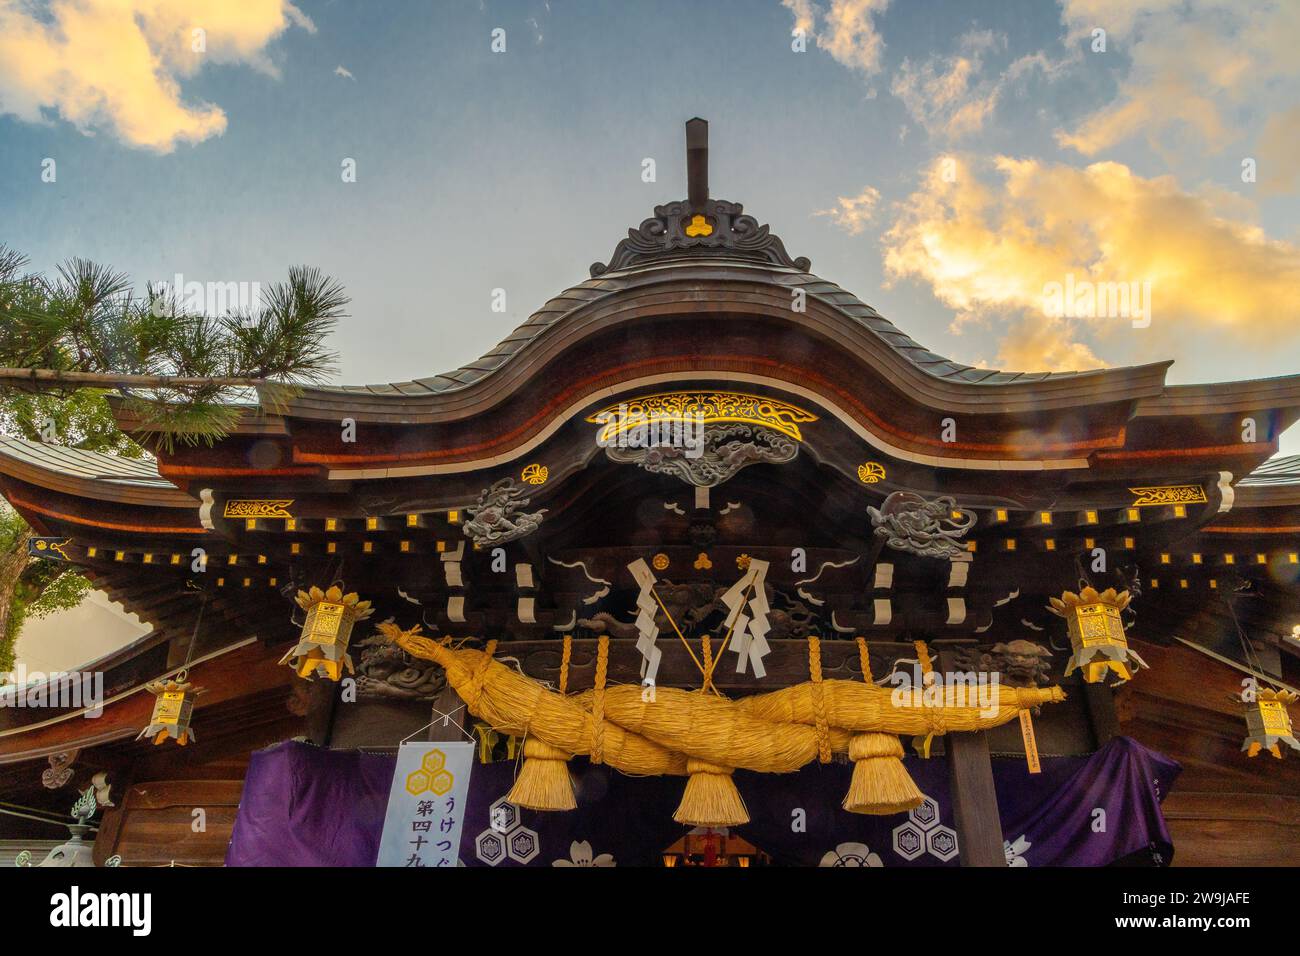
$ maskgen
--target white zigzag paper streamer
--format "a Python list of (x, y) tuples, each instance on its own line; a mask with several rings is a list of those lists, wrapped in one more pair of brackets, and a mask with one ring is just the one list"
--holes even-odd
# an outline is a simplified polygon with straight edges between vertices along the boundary
[[(763, 659), (771, 650), (765, 638), (771, 627), (767, 617), (770, 609), (766, 598), (765, 579), (769, 567), (768, 562), (752, 559), (746, 573), (720, 600), (730, 609), (724, 624), (732, 630), (730, 649), (738, 653), (736, 672), (743, 674), (751, 663), (755, 677), (764, 678), (766, 673)], [(746, 603), (745, 594), (751, 587), (754, 592)], [(747, 605), (749, 613), (744, 613)]]
[(655, 622), (655, 618), (658, 605), (652, 592), (656, 579), (649, 567), (643, 559), (638, 559), (627, 566), (640, 588), (637, 600), (638, 615), (635, 623), (639, 633), (636, 646), (643, 658), (641, 669), (643, 683), (651, 684), (655, 682), (662, 652), (656, 646), (659, 629)]

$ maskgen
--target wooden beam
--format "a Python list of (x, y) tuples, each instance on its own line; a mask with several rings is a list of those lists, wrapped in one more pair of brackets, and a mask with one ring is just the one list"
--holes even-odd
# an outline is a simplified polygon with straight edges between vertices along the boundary
[(1006, 860), (986, 732), (949, 733), (945, 738), (950, 774), (950, 786), (960, 850), (961, 865), (972, 867), (1006, 867)]
[[(987, 732), (979, 731), (947, 734), (944, 740), (949, 767), (950, 789), (959, 844), (961, 866), (967, 867), (1006, 867), (1004, 841), (993, 778)], [(956, 669), (951, 660), (951, 652), (940, 651), (939, 671), (948, 672)]]
[(446, 687), (435, 699), (432, 705), (432, 721), (426, 739), (430, 741), (459, 742), (465, 740), (465, 725), (468, 712), (463, 707), (463, 701), (454, 689)]

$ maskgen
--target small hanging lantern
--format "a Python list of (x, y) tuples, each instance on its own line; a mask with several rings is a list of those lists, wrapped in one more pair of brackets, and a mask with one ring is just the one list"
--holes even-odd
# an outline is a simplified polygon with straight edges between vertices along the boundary
[(296, 602), (307, 614), (298, 644), (278, 662), (292, 666), (302, 678), (326, 677), (336, 682), (341, 679), (344, 666), (350, 674), (355, 670), (347, 650), (354, 623), (369, 617), (373, 612), (370, 601), (361, 601), (356, 593), (344, 594), (337, 584), (324, 591), (314, 585), (309, 592), (298, 591)]
[(1087, 684), (1103, 682), (1110, 673), (1117, 678), (1113, 683), (1118, 684), (1130, 680), (1134, 671), (1148, 667), (1138, 654), (1128, 647), (1121, 613), (1131, 602), (1129, 591), (1118, 592), (1112, 587), (1100, 593), (1090, 586), (1084, 588), (1077, 594), (1067, 591), (1059, 598), (1050, 598), (1048, 610), (1066, 620), (1073, 653), (1065, 671), (1066, 677), (1078, 668)]
[(198, 738), (190, 726), (195, 697), (205, 691), (187, 682), (187, 672), (182, 670), (172, 679), (166, 679), (152, 682), (146, 685), (146, 690), (157, 695), (149, 724), (135, 739), (151, 737), (155, 745), (159, 745), (170, 736), (181, 747)]
[(1300, 751), (1300, 744), (1294, 736), (1287, 705), (1297, 700), (1297, 695), (1287, 690), (1269, 689), (1258, 690), (1254, 700), (1246, 703), (1245, 716), (1249, 733), (1241, 748), (1251, 758), (1256, 757), (1263, 749), (1269, 752), (1276, 758), (1281, 759), (1282, 755), (1278, 742), (1283, 742)]

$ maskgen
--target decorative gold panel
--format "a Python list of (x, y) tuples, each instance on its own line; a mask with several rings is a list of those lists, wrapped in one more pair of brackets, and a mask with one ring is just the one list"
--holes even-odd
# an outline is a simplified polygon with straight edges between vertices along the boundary
[(1131, 488), (1128, 490), (1136, 496), (1131, 505), (1135, 507), (1158, 506), (1168, 506), (1182, 504), (1206, 503), (1208, 499), (1203, 488), (1198, 485), (1181, 485), (1177, 486), (1155, 486)]
[(231, 499), (226, 502), (224, 507), (223, 516), (229, 518), (288, 518), (293, 517), (288, 509), (293, 503), (293, 499)]
[(705, 423), (741, 423), (772, 429), (798, 441), (803, 441), (799, 425), (817, 421), (817, 416), (803, 409), (777, 399), (736, 392), (719, 392), (681, 391), (644, 396), (608, 406), (587, 418), (588, 422), (604, 426), (599, 436), (600, 441), (605, 442), (630, 428), (665, 422), (701, 421)]

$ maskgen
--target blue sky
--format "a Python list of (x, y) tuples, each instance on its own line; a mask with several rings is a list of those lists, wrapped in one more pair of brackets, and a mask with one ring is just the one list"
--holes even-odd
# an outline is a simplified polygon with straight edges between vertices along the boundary
[[(932, 349), (967, 363), (1034, 370), (1176, 359), (1171, 382), (1213, 381), (1300, 372), (1300, 230), (1297, 226), (1300, 128), (1297, 3), (1256, 4), (1248, 15), (1212, 0), (1178, 3), (825, 0), (674, 2), (360, 0), (247, 0), (215, 14), (214, 0), (129, 0), (135, 20), (105, 10), (106, 0), (0, 1), (0, 238), (45, 271), (70, 255), (92, 258), (145, 280), (274, 282), (296, 263), (316, 264), (342, 282), (354, 301), (335, 338), (342, 382), (394, 381), (438, 372), (477, 358), (556, 292), (581, 280), (655, 204), (684, 196), (683, 121), (698, 114), (711, 122), (711, 193), (742, 203), (822, 276), (847, 287)], [(1045, 318), (1040, 304), (1045, 284), (1071, 273), (1100, 281), (1152, 281), (1150, 328), (1136, 330), (1126, 318)], [(79, 49), (76, 16), (131, 36), (147, 52), (135, 87)], [(210, 23), (208, 51), (196, 58), (177, 52), (192, 23)], [(491, 312), (491, 291), (506, 289), (508, 313)], [(643, 158), (657, 160), (657, 182), (641, 181)], [(792, 51), (792, 27), (806, 27), (806, 51)], [(506, 30), (506, 52), (491, 52), (492, 29)], [(57, 181), (40, 181), (44, 158), (57, 161)], [(343, 159), (356, 160), (357, 182), (341, 181)], [(1258, 162), (1258, 180), (1242, 182), (1244, 158)], [(1094, 51), (1096, 27), (1107, 30), (1107, 50)], [(67, 74), (33, 75), (55, 61)], [(169, 115), (184, 132), (167, 141)]]

